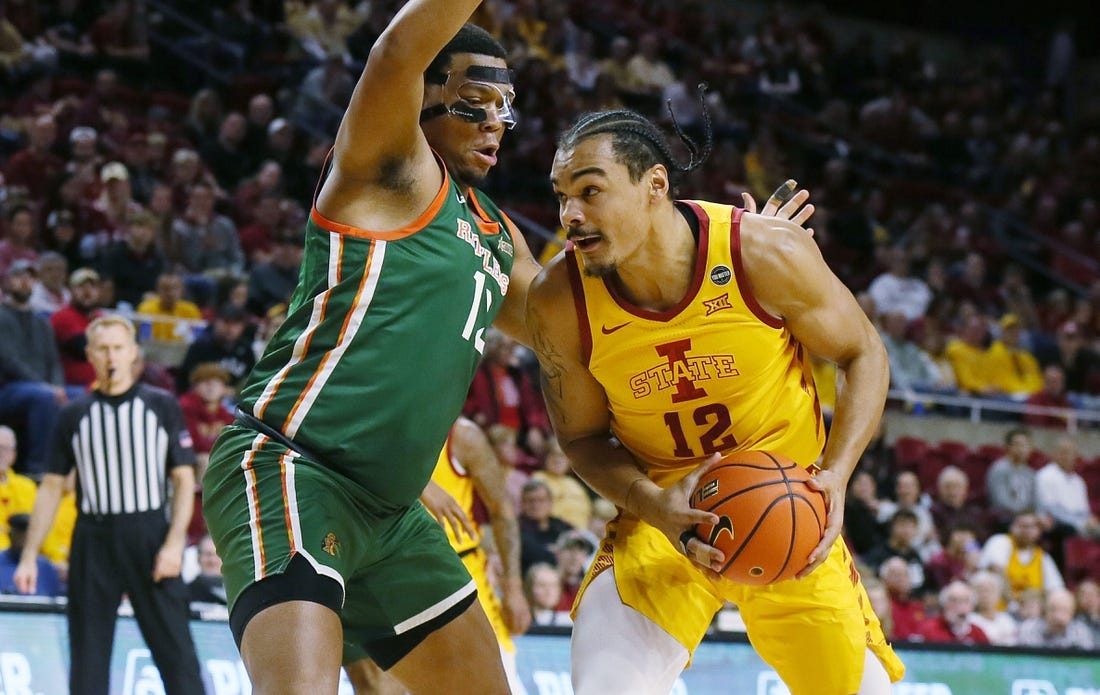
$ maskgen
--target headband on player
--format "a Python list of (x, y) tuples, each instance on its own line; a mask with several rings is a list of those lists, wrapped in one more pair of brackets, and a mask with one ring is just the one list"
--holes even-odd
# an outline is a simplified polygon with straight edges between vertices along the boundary
[(422, 109), (420, 116), (420, 122), (445, 114), (453, 115), (469, 123), (481, 123), (488, 120), (491, 108), (508, 130), (514, 128), (518, 122), (518, 115), (514, 106), (515, 93), (512, 87), (512, 71), (495, 67), (470, 65), (463, 74), (447, 73), (426, 76), (427, 81), (443, 86), (443, 98), (441, 103)]

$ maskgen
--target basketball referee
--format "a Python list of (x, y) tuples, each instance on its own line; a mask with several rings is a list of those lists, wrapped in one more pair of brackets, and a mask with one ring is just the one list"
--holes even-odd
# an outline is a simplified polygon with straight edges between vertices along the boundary
[(163, 681), (166, 695), (193, 695), (204, 692), (198, 661), (189, 628), (187, 589), (179, 576), (187, 526), (191, 518), (194, 481), (193, 452), (181, 410), (172, 394), (136, 382), (133, 368), (138, 352), (132, 323), (116, 314), (96, 318), (87, 328), (87, 355), (96, 372), (95, 390), (65, 406), (60, 415), (47, 470), (36, 499), (24, 551), (14, 577), (18, 591), (33, 592), (37, 577), (35, 558), (55, 516), (66, 476), (75, 467), (77, 471), (79, 513), (73, 534), (68, 595), (68, 622), (71, 651), (70, 691), (71, 695), (108, 695), (109, 669), (116, 615), (123, 593), (129, 597), (140, 629)]

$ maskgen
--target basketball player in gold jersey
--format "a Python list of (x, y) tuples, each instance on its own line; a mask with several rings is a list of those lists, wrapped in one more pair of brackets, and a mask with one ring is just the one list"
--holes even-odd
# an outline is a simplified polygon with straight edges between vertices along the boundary
[[(454, 424), (421, 501), (443, 526), (450, 542), (476, 583), (479, 600), (496, 634), (511, 692), (515, 695), (526, 693), (516, 670), (514, 635), (525, 633), (531, 622), (531, 613), (524, 594), (520, 565), (520, 543), (517, 519), (505, 486), (505, 474), (485, 433), (473, 420), (461, 417)], [(345, 645), (345, 668), (357, 695), (400, 695), (405, 692), (403, 687), (351, 645)], [(481, 526), (474, 519), (475, 497), (481, 500), (489, 514), (493, 540), (501, 561), (501, 586), (499, 599), (489, 579), (489, 558), (483, 548)]]
[[(575, 695), (668, 693), (725, 599), (739, 605), (752, 645), (796, 695), (884, 695), (905, 669), (886, 641), (840, 535), (846, 484), (880, 417), (889, 381), (885, 348), (851, 294), (829, 270), (811, 238), (788, 213), (771, 218), (709, 202), (673, 201), (671, 175), (696, 167), (708, 152), (681, 135), (693, 158), (685, 167), (676, 165), (659, 129), (637, 113), (619, 110), (586, 115), (561, 137), (551, 173), (561, 221), (573, 246), (545, 267), (529, 291), (528, 322), (543, 371), (543, 389), (556, 434), (579, 476), (623, 510), (611, 524), (576, 603), (571, 662)], [(689, 506), (689, 495), (700, 475), (723, 454), (739, 450), (770, 450), (821, 469), (814, 480), (830, 502), (826, 535), (797, 579), (765, 587), (740, 586), (718, 576), (722, 553), (694, 535), (694, 525), (718, 518)], [(835, 362), (845, 377), (827, 444), (809, 361), (809, 352)]]

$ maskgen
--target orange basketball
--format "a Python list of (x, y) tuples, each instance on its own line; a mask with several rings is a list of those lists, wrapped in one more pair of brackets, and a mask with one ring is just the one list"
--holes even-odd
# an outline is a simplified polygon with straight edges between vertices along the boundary
[(806, 566), (809, 555), (822, 539), (826, 521), (825, 495), (808, 485), (809, 475), (807, 470), (782, 455), (761, 451), (742, 451), (728, 455), (701, 478), (691, 497), (691, 506), (719, 515), (718, 525), (701, 524), (696, 527), (698, 536), (723, 552), (726, 559), (722, 574), (734, 582), (752, 585), (767, 585), (792, 578)]

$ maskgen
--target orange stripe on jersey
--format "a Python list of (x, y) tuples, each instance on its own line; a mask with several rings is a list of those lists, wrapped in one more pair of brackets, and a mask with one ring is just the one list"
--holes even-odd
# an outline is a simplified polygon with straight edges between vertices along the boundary
[(366, 230), (330, 220), (320, 213), (314, 204), (311, 210), (310, 217), (316, 225), (328, 231), (363, 239), (393, 241), (411, 236), (422, 229), (433, 220), (445, 202), (450, 186), (450, 178), (444, 165), (440, 162), (443, 178), (442, 185), (427, 209), (412, 222), (405, 226), (398, 229), (387, 231), (378, 231)]
[(730, 232), (730, 251), (735, 268), (734, 272), (738, 288), (746, 305), (760, 321), (773, 328), (783, 328), (783, 323), (782, 319), (771, 314), (762, 307), (755, 296), (744, 269), (741, 244), (740, 223), (744, 210), (734, 207), (731, 219)]
[[(257, 402), (254, 414), (258, 418), (262, 420), (267, 407), (274, 401), (279, 389), (287, 378), (292, 367), (302, 362), (309, 351), (313, 336), (324, 321), (327, 311), (328, 301), (332, 294), (332, 289), (342, 280), (342, 269), (344, 246), (344, 239), (337, 235), (337, 242), (335, 280), (323, 294), (316, 323), (306, 329), (303, 334), (304, 341), (301, 353), (282, 368), (273, 380), (270, 386)], [(298, 399), (299, 403), (304, 395), (300, 394)]]
[(288, 539), (288, 546), (292, 554), (297, 551), (293, 529), (293, 523), (290, 511), (290, 503), (288, 487), (286, 457), (293, 452), (289, 450), (279, 457), (280, 477), (282, 492), (285, 523)]
[[(338, 336), (335, 345), (339, 346), (343, 341), (352, 317), (354, 316), (364, 290), (370, 279), (370, 271), (377, 246), (372, 243), (365, 264), (360, 283), (353, 301), (345, 316)], [(312, 389), (316, 381), (325, 370), (325, 366), (334, 352), (330, 349), (322, 357), (317, 367), (306, 386), (299, 394), (294, 405), (288, 414), (283, 424), (283, 430), (286, 431), (290, 426), (296, 413)]]
[[(482, 219), (477, 220), (479, 228), (483, 234), (492, 235), (500, 234), (500, 226), (486, 213), (476, 195), (475, 191), (472, 189), (466, 194), (478, 215)], [(514, 235), (517, 231), (508, 219), (511, 229)]]
[(256, 454), (267, 440), (266, 436), (260, 435), (253, 446), (245, 455), (241, 463), (241, 467), (246, 477), (246, 497), (250, 503), (251, 509), (250, 522), (253, 528), (254, 542), (254, 552), (258, 550), (258, 563), (256, 567), (256, 579), (266, 577), (266, 556), (264, 546), (260, 502), (257, 492), (258, 488), (258, 480), (254, 469), (252, 465)]
[(574, 306), (577, 314), (582, 356), (584, 364), (588, 367), (591, 357), (593, 344), (591, 330), (581, 276), (575, 249), (567, 248), (564, 258), (569, 276), (574, 302)]

